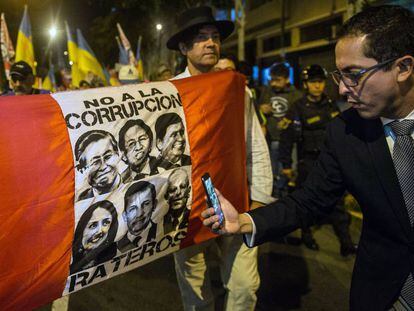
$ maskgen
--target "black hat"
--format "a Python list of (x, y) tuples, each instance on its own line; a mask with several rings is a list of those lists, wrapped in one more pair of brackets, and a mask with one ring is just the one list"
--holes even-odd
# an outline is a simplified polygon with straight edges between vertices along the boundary
[(33, 71), (31, 67), (27, 62), (23, 61), (20, 61), (13, 64), (10, 69), (10, 76), (15, 75), (16, 75), (24, 79), (30, 75), (33, 75)]
[(328, 76), (327, 72), (322, 66), (315, 64), (308, 66), (303, 70), (301, 74), (302, 76), (302, 81), (305, 81), (317, 79), (326, 80)]
[(211, 7), (203, 6), (189, 9), (180, 14), (177, 20), (177, 32), (168, 39), (167, 44), (167, 48), (173, 50), (179, 50), (179, 42), (183, 42), (187, 33), (193, 28), (198, 27), (205, 25), (212, 25), (216, 26), (220, 34), (221, 40), (223, 40), (229, 36), (233, 32), (234, 28), (234, 22), (227, 20), (222, 20), (216, 21), (213, 16)]

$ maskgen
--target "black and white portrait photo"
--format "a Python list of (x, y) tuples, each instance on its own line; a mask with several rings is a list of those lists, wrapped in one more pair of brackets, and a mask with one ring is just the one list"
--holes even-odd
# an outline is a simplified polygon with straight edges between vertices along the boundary
[(156, 145), (159, 152), (157, 159), (157, 166), (159, 171), (162, 171), (191, 164), (190, 157), (184, 153), (186, 147), (185, 130), (183, 122), (180, 116), (175, 113), (167, 113), (158, 117), (158, 118), (155, 124), (156, 140)]
[(124, 252), (128, 250), (139, 246), (145, 243), (156, 239), (157, 228), (157, 224), (151, 220), (152, 215), (157, 205), (156, 192), (155, 186), (149, 182), (141, 180), (131, 185), (125, 193), (124, 202), (124, 209), (122, 216), (127, 226), (127, 233), (117, 243), (119, 251)]
[(188, 175), (185, 169), (180, 168), (178, 169), (174, 169), (168, 178), (167, 183), (167, 189), (165, 194), (165, 198), (168, 204), (168, 211), (164, 218), (164, 234), (181, 229), (187, 228), (188, 224), (188, 218), (190, 211), (187, 207), (187, 205), (190, 195), (191, 188)]
[(86, 175), (87, 182), (89, 187), (78, 194), (77, 201), (78, 201), (90, 198), (113, 191), (118, 188), (121, 182), (121, 177), (118, 171), (119, 153), (117, 143), (114, 137), (111, 133), (101, 130), (94, 130), (82, 134), (77, 141), (75, 147), (75, 158), (78, 163), (77, 168), (81, 173)]
[(116, 244), (114, 243), (118, 228), (118, 222), (116, 209), (111, 202), (105, 200), (97, 202), (89, 207), (82, 215), (79, 220), (76, 227), (72, 249), (72, 263), (69, 270), (71, 274), (97, 265), (104, 262), (108, 261), (116, 255)]
[(137, 119), (133, 120), (128, 120), (120, 130), (119, 133), (119, 148), (122, 155), (122, 160), (129, 166), (122, 174), (122, 179), (124, 183), (130, 182), (144, 178), (148, 176), (158, 174), (155, 161), (155, 157), (150, 155), (153, 141), (153, 134), (149, 126), (145, 124), (142, 120)]

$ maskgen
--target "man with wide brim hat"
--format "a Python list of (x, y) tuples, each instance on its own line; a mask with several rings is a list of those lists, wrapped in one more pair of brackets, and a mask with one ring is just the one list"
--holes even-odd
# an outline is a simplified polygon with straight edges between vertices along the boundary
[(179, 43), (187, 40), (189, 36), (201, 26), (206, 25), (214, 25), (217, 29), (220, 35), (220, 39), (223, 40), (230, 36), (234, 29), (234, 22), (227, 20), (216, 20), (213, 16), (212, 11), (210, 7), (202, 6), (204, 7), (198, 7), (192, 8), (184, 12), (178, 17), (177, 22), (177, 30), (175, 34), (171, 36), (167, 42), (167, 48), (173, 50), (179, 51)]
[[(257, 248), (250, 249), (246, 247), (240, 237), (220, 237), (200, 244), (185, 248), (174, 254), (177, 277), (185, 310), (214, 310), (214, 297), (211, 287), (211, 281), (208, 275), (211, 255), (206, 254), (214, 247), (218, 247), (220, 251), (220, 267), (223, 284), (227, 292), (225, 309), (230, 311), (247, 310), (254, 310), (256, 302), (256, 292), (260, 284), (257, 266)], [(234, 29), (234, 24), (230, 21), (215, 21), (211, 8), (207, 7), (196, 7), (186, 11), (179, 16), (177, 24), (179, 30), (167, 41), (167, 48), (180, 51), (187, 58), (187, 67), (184, 72), (173, 79), (179, 79), (212, 72), (220, 56), (221, 42), (231, 34)], [(253, 206), (258, 206), (262, 203), (269, 203), (273, 201), (270, 196), (272, 188), (272, 176), (266, 173), (271, 171), (270, 159), (267, 146), (253, 107), (247, 95), (245, 103), (246, 140), (252, 143), (246, 144), (247, 162), (248, 170), (247, 170), (250, 198)], [(240, 128), (240, 132), (243, 136), (244, 129)]]

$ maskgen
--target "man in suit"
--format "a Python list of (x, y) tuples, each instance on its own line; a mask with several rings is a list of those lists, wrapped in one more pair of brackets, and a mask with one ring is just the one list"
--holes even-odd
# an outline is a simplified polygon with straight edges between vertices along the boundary
[(328, 125), (326, 140), (314, 167), (302, 188), (283, 199), (260, 209), (239, 215), (229, 202), (219, 195), (226, 219), (224, 227), (220, 228), (213, 210), (209, 209), (203, 213), (204, 223), (219, 233), (244, 233), (245, 242), (252, 246), (285, 234), (302, 226), (311, 224), (332, 211), (336, 203), (347, 189), (358, 201), (364, 216), (362, 232), (353, 274), (350, 297), (350, 310), (414, 310), (414, 283), (412, 275), (414, 271), (414, 151), (413, 140), (414, 118), (414, 14), (407, 9), (397, 6), (379, 6), (369, 8), (354, 16), (345, 23), (336, 45), (336, 65), (338, 70), (332, 73), (341, 93), (352, 107)]
[(184, 126), (182, 120), (178, 114), (174, 113), (167, 113), (160, 116), (156, 121), (155, 127), (156, 137), (156, 145), (160, 152), (159, 156), (157, 158), (157, 167), (160, 172), (170, 169), (191, 164), (190, 156), (184, 154), (186, 144), (185, 137)]
[(157, 204), (155, 185), (146, 181), (139, 181), (132, 184), (125, 193), (124, 202), (124, 209), (122, 216), (127, 226), (128, 230), (122, 239), (117, 242), (117, 246), (120, 251), (124, 252), (156, 239), (157, 225), (150, 220)]
[(116, 141), (111, 133), (101, 130), (92, 130), (81, 135), (75, 145), (75, 157), (78, 162), (77, 168), (81, 173), (85, 173), (87, 178), (88, 183), (91, 187), (84, 190), (78, 195), (77, 200), (78, 201), (90, 198), (113, 191), (118, 188), (121, 183), (121, 176), (119, 175), (117, 165), (119, 161), (118, 146)]
[(153, 135), (151, 130), (141, 119), (137, 119), (133, 120), (128, 120), (120, 130), (119, 133), (119, 148), (122, 154), (122, 160), (129, 166), (122, 174), (122, 178), (123, 184), (144, 178), (148, 176), (158, 174), (158, 171), (156, 167), (155, 158), (149, 155), (152, 147)]
[(169, 209), (167, 213), (164, 217), (164, 234), (174, 231), (186, 228), (188, 225), (188, 217), (191, 210), (187, 208), (187, 204), (190, 194), (191, 188), (187, 172), (183, 168), (179, 168), (172, 171), (168, 178), (167, 183), (167, 190), (165, 196), (165, 198), (168, 203)]

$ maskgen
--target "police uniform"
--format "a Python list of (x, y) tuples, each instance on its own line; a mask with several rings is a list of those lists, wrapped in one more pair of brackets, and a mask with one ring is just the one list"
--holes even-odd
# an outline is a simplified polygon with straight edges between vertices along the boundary
[[(280, 155), (279, 159), (284, 169), (290, 169), (292, 165), (292, 152), (293, 144), (297, 142), (298, 156), (298, 175), (296, 181), (296, 187), (301, 187), (310, 171), (319, 154), (324, 141), (327, 124), (340, 113), (338, 108), (334, 101), (333, 101), (324, 94), (319, 102), (310, 102), (306, 94), (291, 106), (280, 126), (284, 129), (281, 134), (281, 138)], [(335, 232), (339, 239), (341, 246), (341, 254), (344, 256), (355, 252), (355, 247), (349, 234), (350, 216), (346, 211), (342, 199), (332, 214), (326, 220), (332, 224)], [(303, 241), (307, 247), (317, 250), (319, 248), (312, 236), (310, 229), (306, 227), (302, 229), (302, 237)]]

